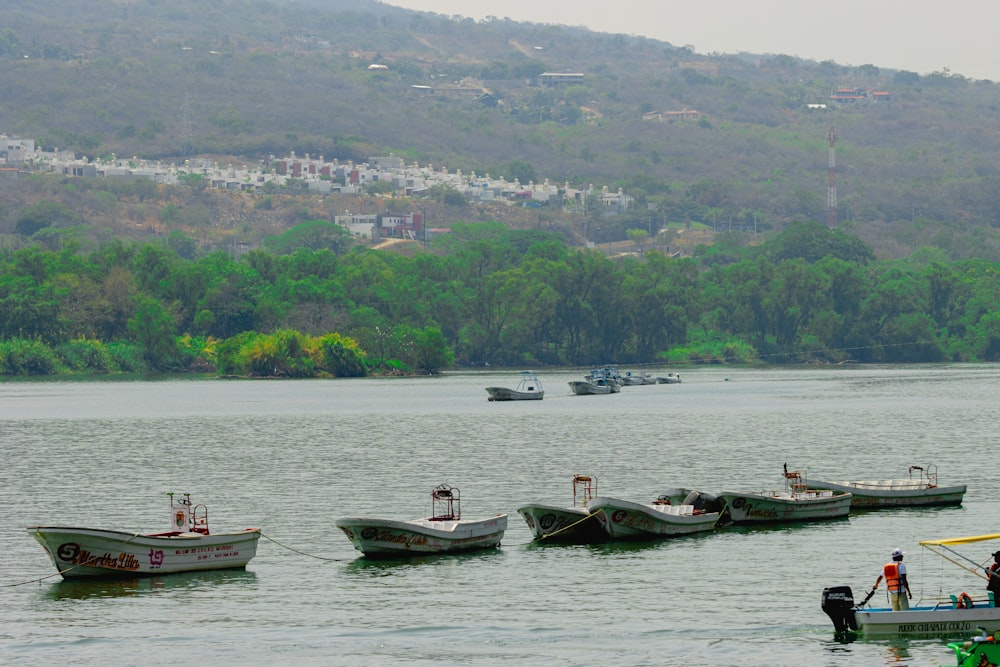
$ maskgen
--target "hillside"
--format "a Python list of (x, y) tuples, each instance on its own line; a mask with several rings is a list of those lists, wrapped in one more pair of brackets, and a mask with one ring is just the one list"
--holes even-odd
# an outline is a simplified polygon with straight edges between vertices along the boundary
[[(624, 227), (646, 228), (651, 214), (666, 223), (703, 225), (714, 230), (780, 229), (790, 221), (826, 219), (829, 129), (836, 127), (838, 224), (869, 242), (883, 256), (900, 256), (923, 244), (941, 247), (950, 257), (1000, 257), (1000, 167), (993, 158), (1000, 146), (1000, 85), (940, 72), (926, 76), (869, 65), (854, 68), (781, 56), (719, 55), (705, 57), (657, 40), (504, 20), (480, 22), (407, 11), (368, 1), (235, 2), (104, 0), (8, 1), (1, 12), (0, 131), (90, 156), (115, 154), (178, 160), (197, 155), (232, 156), (252, 162), (293, 151), (355, 161), (392, 153), (413, 161), (528, 180), (618, 186), (635, 198), (634, 219), (608, 225), (606, 241), (624, 238)], [(7, 186), (0, 204), (0, 232), (9, 233), (30, 202)], [(533, 219), (519, 211), (511, 224), (568, 226), (581, 216), (546, 210)], [(480, 211), (442, 207), (440, 221), (476, 219)], [(248, 222), (227, 232), (251, 243), (265, 232)], [(546, 86), (538, 77), (543, 73), (581, 73), (583, 78)], [(117, 234), (121, 219), (96, 212), (86, 219)], [(846, 86), (866, 93), (855, 102), (831, 101), (832, 92)], [(206, 208), (209, 218), (234, 204), (222, 202)], [(500, 209), (480, 213), (503, 218), (516, 213)], [(279, 228), (291, 222), (260, 212)], [(163, 219), (148, 209), (133, 215)]]

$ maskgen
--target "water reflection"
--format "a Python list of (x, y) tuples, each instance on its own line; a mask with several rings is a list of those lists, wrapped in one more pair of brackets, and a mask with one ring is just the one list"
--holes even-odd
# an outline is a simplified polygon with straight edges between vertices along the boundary
[(396, 558), (374, 558), (362, 555), (346, 565), (345, 570), (349, 573), (379, 576), (398, 569), (413, 569), (451, 566), (470, 561), (481, 561), (489, 559), (502, 558), (504, 553), (499, 549), (486, 549), (469, 552), (419, 555)]
[(67, 580), (56, 582), (42, 592), (42, 597), (53, 600), (82, 600), (106, 598), (118, 598), (144, 594), (199, 589), (209, 586), (237, 585), (244, 586), (256, 584), (256, 573), (244, 570), (224, 570), (220, 571), (181, 573), (161, 576), (124, 579)]

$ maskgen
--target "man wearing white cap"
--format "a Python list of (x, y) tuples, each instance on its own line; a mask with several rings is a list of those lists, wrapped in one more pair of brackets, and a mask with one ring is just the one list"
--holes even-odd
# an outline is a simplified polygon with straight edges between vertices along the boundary
[(909, 609), (909, 600), (911, 593), (907, 578), (906, 567), (902, 561), (905, 553), (897, 547), (891, 554), (892, 561), (885, 564), (872, 590), (876, 590), (884, 577), (886, 582), (891, 605), (893, 611), (904, 611)]

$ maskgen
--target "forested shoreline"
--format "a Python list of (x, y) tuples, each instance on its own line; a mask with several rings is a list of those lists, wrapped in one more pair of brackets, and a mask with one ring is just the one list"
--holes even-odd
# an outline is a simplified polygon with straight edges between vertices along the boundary
[(939, 250), (925, 249), (904, 260), (878, 261), (859, 239), (815, 223), (798, 223), (759, 246), (741, 246), (724, 238), (692, 257), (674, 258), (652, 251), (612, 259), (592, 250), (569, 248), (559, 236), (547, 232), (511, 230), (498, 223), (460, 224), (428, 246), (407, 255), (356, 247), (341, 252), (300, 248), (283, 255), (256, 249), (237, 260), (222, 251), (184, 260), (166, 243), (135, 244), (114, 240), (86, 253), (70, 245), (56, 252), (37, 246), (0, 252), (0, 372), (4, 375), (213, 372), (223, 375), (278, 377), (342, 377), (382, 374), (431, 373), (454, 366), (548, 366), (617, 363), (874, 363), (1000, 360), (1000, 264), (982, 260), (945, 262)]

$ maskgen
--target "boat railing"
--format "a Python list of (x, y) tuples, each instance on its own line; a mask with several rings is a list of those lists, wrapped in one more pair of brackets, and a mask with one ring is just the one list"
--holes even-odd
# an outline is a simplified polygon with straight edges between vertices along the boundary
[(191, 512), (191, 532), (202, 533), (200, 534), (209, 535), (208, 520), (208, 510), (205, 504), (193, 505)]
[(922, 482), (931, 487), (936, 487), (938, 483), (937, 465), (931, 464), (930, 465), (924, 466), (911, 465), (908, 470), (908, 473), (911, 479), (913, 479), (913, 471), (919, 471), (919, 476), (916, 481)]
[(461, 516), (460, 503), (460, 491), (457, 487), (453, 487), (446, 484), (442, 484), (432, 490), (432, 509), (430, 521), (443, 521), (460, 520)]
[(597, 493), (597, 481), (595, 477), (578, 474), (574, 476), (573, 483), (574, 507), (586, 507), (590, 501), (596, 497)]

